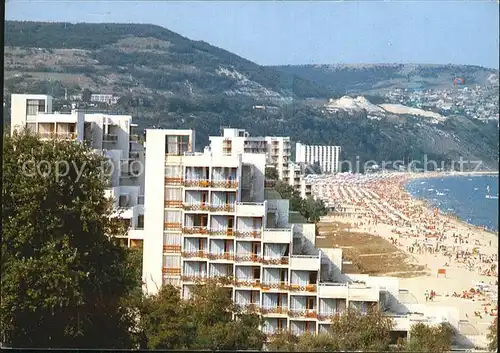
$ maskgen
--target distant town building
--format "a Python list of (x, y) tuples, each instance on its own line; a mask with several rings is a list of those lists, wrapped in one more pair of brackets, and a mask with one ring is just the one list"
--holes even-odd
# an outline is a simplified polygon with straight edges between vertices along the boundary
[(296, 143), (296, 163), (304, 163), (308, 165), (311, 165), (316, 163), (320, 166), (323, 173), (335, 173), (339, 172), (339, 159), (341, 150), (341, 146), (329, 146), (309, 145), (305, 145), (300, 143)]

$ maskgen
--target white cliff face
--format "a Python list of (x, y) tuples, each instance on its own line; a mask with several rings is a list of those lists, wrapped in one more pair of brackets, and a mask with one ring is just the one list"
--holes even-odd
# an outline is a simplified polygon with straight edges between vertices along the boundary
[(237, 87), (223, 92), (229, 96), (243, 95), (256, 98), (265, 98), (279, 100), (283, 100), (288, 99), (279, 93), (268, 89), (256, 82), (249, 79), (243, 74), (234, 69), (230, 69), (222, 67), (219, 67), (216, 71), (217, 74), (228, 77), (235, 81)]
[(333, 112), (340, 110), (351, 111), (351, 112), (364, 110), (368, 113), (368, 118), (373, 119), (379, 119), (383, 116), (388, 114), (403, 115), (412, 115), (424, 118), (426, 118), (428, 122), (435, 124), (444, 121), (445, 117), (437, 113), (417, 108), (414, 108), (399, 104), (385, 104), (377, 105), (373, 104), (364, 97), (360, 96), (353, 98), (349, 96), (344, 96), (339, 99), (330, 99), (325, 106), (326, 111)]

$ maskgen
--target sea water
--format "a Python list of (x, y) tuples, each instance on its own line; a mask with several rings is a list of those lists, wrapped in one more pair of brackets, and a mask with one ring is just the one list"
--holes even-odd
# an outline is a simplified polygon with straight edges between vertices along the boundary
[(499, 215), (498, 200), (498, 175), (483, 175), (479, 176), (448, 176), (441, 178), (431, 178), (415, 179), (409, 182), (406, 186), (407, 190), (413, 197), (425, 199), (431, 205), (439, 208), (441, 212), (445, 213), (454, 214), (464, 221), (472, 225), (485, 227), (492, 231), (498, 231), (498, 219)]

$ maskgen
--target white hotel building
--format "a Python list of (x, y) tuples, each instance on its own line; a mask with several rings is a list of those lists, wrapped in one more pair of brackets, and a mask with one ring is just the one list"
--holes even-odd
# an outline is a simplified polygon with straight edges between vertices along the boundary
[(74, 110), (70, 113), (58, 113), (52, 111), (52, 97), (47, 95), (13, 94), (11, 98), (11, 134), (15, 130), (27, 127), (30, 131), (39, 134), (42, 139), (58, 138), (86, 144), (92, 148), (94, 152), (107, 157), (113, 166), (108, 187), (105, 191), (107, 196), (113, 198), (115, 204), (116, 216), (122, 218), (129, 230), (127, 236), (119, 237), (123, 244), (131, 247), (142, 246), (144, 221), (144, 207), (143, 203), (144, 187), (144, 173), (140, 170), (144, 163), (144, 149), (137, 135), (130, 134), (134, 126), (131, 116), (123, 115), (112, 115), (96, 113), (86, 113), (82, 111)]
[(308, 165), (318, 163), (321, 168), (323, 173), (335, 173), (340, 172), (339, 167), (339, 160), (340, 156), (341, 148), (340, 146), (330, 146), (308, 145), (304, 145), (300, 143), (296, 143), (296, 163), (304, 163)]
[[(196, 282), (212, 278), (224, 278), (229, 280), (227, 285), (236, 304), (260, 313), (264, 319), (262, 330), (269, 334), (286, 329), (296, 334), (321, 332), (328, 329), (332, 318), (350, 306), (365, 311), (372, 305), (378, 305), (395, 318), (396, 331), (406, 332), (414, 322), (457, 322), (458, 316), (454, 311), (433, 307), (431, 312), (422, 305), (406, 302), (400, 290), (397, 278), (350, 274), (343, 273), (342, 249), (315, 249), (315, 224), (290, 224), (288, 201), (275, 198), (264, 186), (265, 153), (222, 153), (217, 144), (201, 153), (194, 153), (195, 133), (191, 130), (146, 130), (148, 157), (146, 161), (145, 224), (143, 267), (144, 292), (155, 294), (163, 284), (173, 284), (179, 287), (182, 297), (187, 298)], [(409, 314), (418, 310), (422, 315)]]

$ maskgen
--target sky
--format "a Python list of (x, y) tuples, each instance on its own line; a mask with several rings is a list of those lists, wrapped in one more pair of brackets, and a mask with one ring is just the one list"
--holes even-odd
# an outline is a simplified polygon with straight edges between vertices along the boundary
[(439, 0), (421, 1), (390, 0), (384, 1), (341, 1), (337, 2), (317, 1), (249, 1), (245, 2), (229, 1), (141, 1), (35, 0), (6, 0), (6, 20), (58, 21), (75, 23), (80, 22), (146, 23), (159, 25), (194, 40), (201, 40), (234, 53), (262, 65), (282, 65), (356, 63), (396, 63), (469, 64), (499, 69), (499, 7), (498, 0), (443, 1)]

